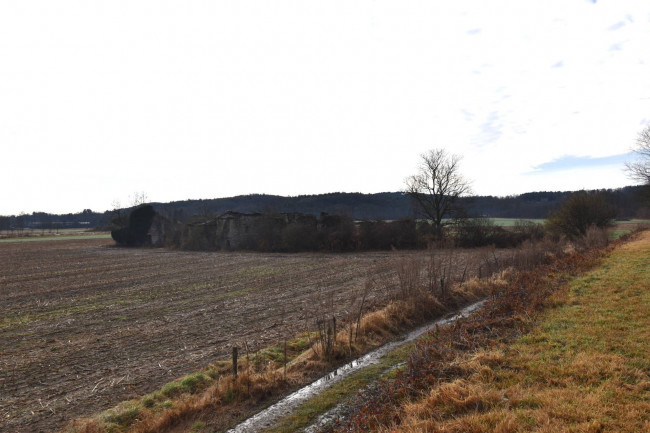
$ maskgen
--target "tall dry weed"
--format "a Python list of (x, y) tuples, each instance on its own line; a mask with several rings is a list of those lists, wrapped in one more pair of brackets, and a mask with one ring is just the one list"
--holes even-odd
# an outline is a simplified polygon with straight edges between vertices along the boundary
[(582, 249), (586, 249), (601, 248), (607, 246), (609, 242), (609, 235), (607, 229), (602, 227), (598, 227), (592, 224), (586, 231), (585, 235), (578, 241), (579, 245)]
[(404, 257), (398, 260), (396, 267), (396, 272), (398, 281), (399, 297), (402, 299), (406, 299), (416, 294), (421, 289), (421, 281), (422, 261), (420, 257), (413, 255), (415, 256)]
[[(426, 264), (427, 287), (429, 292), (441, 299), (445, 298), (449, 289), (454, 283), (456, 256), (456, 250), (452, 249), (446, 249), (443, 254), (436, 254), (433, 250), (429, 250), (428, 260)], [(462, 279), (466, 278), (464, 272)]]

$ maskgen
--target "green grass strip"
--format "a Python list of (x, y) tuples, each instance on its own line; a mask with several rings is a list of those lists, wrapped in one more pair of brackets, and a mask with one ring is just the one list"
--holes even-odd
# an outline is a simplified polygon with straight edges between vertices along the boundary
[[(387, 372), (393, 367), (405, 361), (408, 357), (412, 349), (412, 343), (395, 349), (382, 357), (379, 363), (367, 367), (355, 373), (299, 406), (292, 414), (279, 420), (274, 427), (263, 431), (267, 433), (285, 433), (302, 431), (316, 421), (318, 417), (332, 409), (340, 403), (356, 395), (358, 391), (375, 381), (385, 377)], [(394, 374), (395, 370), (391, 370), (388, 375)]]
[(107, 239), (111, 238), (111, 235), (107, 233), (101, 233), (103, 234), (83, 235), (72, 235), (50, 236), (36, 236), (18, 237), (12, 238), (0, 239), (0, 243), (30, 242), (52, 241), (63, 240), (74, 240), (97, 239)]

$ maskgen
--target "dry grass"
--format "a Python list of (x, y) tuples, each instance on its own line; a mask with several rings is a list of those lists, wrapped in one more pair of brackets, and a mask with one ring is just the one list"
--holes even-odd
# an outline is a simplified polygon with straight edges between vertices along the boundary
[(614, 250), (596, 270), (573, 280), (567, 288), (551, 300), (552, 308), (544, 313), (538, 325), (530, 332), (511, 345), (504, 344), (455, 359), (460, 379), (437, 385), (421, 398), (404, 406), (400, 425), (384, 427), (382, 431), (419, 432), (615, 432), (650, 432), (650, 355), (648, 351), (650, 336), (650, 232), (645, 232), (636, 240)]

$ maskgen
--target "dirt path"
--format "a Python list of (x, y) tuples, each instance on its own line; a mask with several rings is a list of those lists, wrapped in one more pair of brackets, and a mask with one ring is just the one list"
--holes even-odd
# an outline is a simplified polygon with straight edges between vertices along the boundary
[[(111, 247), (113, 241), (102, 239), (47, 242), (9, 243), (0, 245), (0, 423), (2, 432), (49, 432), (62, 427), (73, 418), (92, 415), (125, 400), (151, 391), (171, 380), (227, 356), (231, 344), (246, 340), (260, 347), (275, 343), (284, 335), (289, 336), (313, 327), (318, 313), (343, 315), (362, 287), (368, 274), (381, 274), (385, 283), (371, 295), (374, 302), (381, 302), (389, 296), (395, 260), (426, 253), (300, 254), (217, 253), (180, 252), (150, 249), (129, 250)], [(455, 258), (461, 263), (470, 260), (473, 253), (463, 252)]]

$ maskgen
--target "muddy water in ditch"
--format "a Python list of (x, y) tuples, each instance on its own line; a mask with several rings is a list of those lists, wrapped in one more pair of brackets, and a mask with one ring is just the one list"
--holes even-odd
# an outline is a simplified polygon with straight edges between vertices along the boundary
[[(381, 358), (389, 352), (414, 340), (436, 325), (441, 326), (456, 321), (459, 317), (465, 316), (478, 309), (485, 301), (479, 301), (464, 308), (454, 315), (428, 324), (414, 330), (399, 340), (388, 343), (349, 363), (333, 371), (312, 383), (298, 390), (271, 406), (229, 430), (228, 433), (242, 433), (257, 432), (263, 429), (272, 427), (279, 418), (288, 415), (304, 402), (344, 379), (353, 373), (371, 365), (378, 363)], [(320, 420), (328, 418), (326, 413)]]

